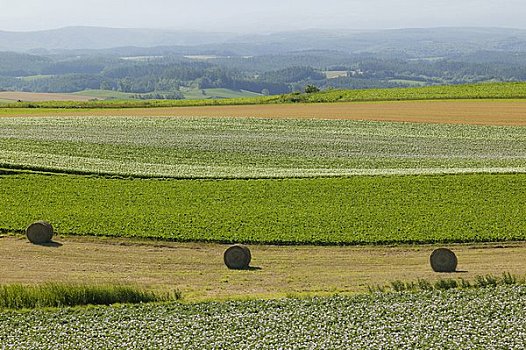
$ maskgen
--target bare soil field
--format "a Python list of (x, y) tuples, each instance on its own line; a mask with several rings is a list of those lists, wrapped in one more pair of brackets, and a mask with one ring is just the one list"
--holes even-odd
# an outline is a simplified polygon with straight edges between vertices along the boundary
[(442, 123), (455, 124), (490, 125), (505, 125), (526, 126), (526, 101), (520, 100), (450, 100), (446, 101), (411, 101), (389, 102), (365, 102), (302, 104), (252, 105), (152, 108), (94, 109), (0, 109), (0, 116), (55, 116), (60, 115), (77, 116), (170, 116), (193, 117), (245, 117), (268, 118), (323, 119), (369, 120), (380, 121)]
[(197, 243), (178, 243), (124, 239), (89, 237), (55, 237), (56, 244), (49, 246), (32, 245), (23, 236), (0, 236), (0, 281), (5, 284), (14, 283), (33, 284), (47, 282), (67, 282), (116, 283), (133, 284), (153, 289), (182, 291), (184, 299), (189, 301), (251, 297), (277, 297), (307, 294), (321, 295), (338, 292), (351, 293), (367, 291), (368, 286), (388, 284), (394, 280), (413, 281), (422, 278), (432, 281), (441, 278), (472, 279), (478, 275), (510, 273), (523, 276), (526, 265), (526, 243), (472, 244), (452, 245), (448, 246), (457, 254), (459, 264), (456, 273), (444, 274), (433, 273), (429, 264), (429, 256), (437, 246), (428, 245), (384, 247), (369, 246), (355, 247), (285, 246), (250, 245), (252, 253), (251, 269), (239, 271), (227, 269), (223, 263), (223, 253), (229, 245)]
[(0, 91), (0, 99), (4, 100), (17, 102), (18, 100), (28, 102), (58, 101), (88, 101), (93, 99), (93, 97), (78, 95), (63, 93), (42, 93), (26, 92), (22, 92)]

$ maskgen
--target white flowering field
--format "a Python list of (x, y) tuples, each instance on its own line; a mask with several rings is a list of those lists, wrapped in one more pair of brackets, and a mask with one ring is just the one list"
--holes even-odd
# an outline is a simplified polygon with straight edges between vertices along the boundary
[(408, 293), (393, 293), (346, 297), (257, 301), (235, 301), (220, 303), (215, 302), (185, 305), (180, 303), (39, 310), (22, 312), (8, 311), (0, 312), (0, 348), (7, 349), (229, 349), (523, 349), (526, 342), (526, 286), (503, 287), (496, 288)]
[(526, 172), (526, 128), (507, 126), (481, 126), (399, 123), (334, 120), (300, 120), (188, 118), (94, 117), (45, 117), (23, 118), (0, 118), (0, 167), (33, 169), (78, 173), (187, 178), (250, 178), (332, 176), (390, 174), (414, 174)]

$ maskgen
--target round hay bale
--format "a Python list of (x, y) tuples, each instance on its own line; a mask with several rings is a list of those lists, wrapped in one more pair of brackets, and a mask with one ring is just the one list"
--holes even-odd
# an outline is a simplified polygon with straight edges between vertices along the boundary
[(430, 259), (430, 263), (433, 271), (438, 272), (455, 272), (457, 265), (457, 258), (455, 254), (450, 250), (446, 248), (438, 248), (431, 253)]
[(224, 262), (226, 266), (230, 269), (248, 269), (251, 259), (251, 253), (248, 247), (241, 245), (235, 245), (228, 248), (224, 253)]
[(28, 226), (26, 230), (26, 235), (30, 242), (34, 244), (42, 244), (51, 242), (53, 235), (53, 228), (51, 224), (47, 222), (43, 221), (37, 221)]

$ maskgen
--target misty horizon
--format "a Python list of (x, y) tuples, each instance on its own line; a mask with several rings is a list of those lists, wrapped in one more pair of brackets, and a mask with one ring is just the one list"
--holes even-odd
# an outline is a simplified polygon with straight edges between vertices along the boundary
[(309, 27), (298, 29), (282, 29), (284, 30), (250, 32), (221, 30), (203, 30), (186, 28), (154, 27), (117, 27), (89, 25), (67, 25), (69, 26), (54, 27), (31, 30), (8, 30), (0, 29), (0, 32), (15, 33), (50, 32), (77, 28), (119, 30), (133, 30), (159, 32), (203, 33), (204, 34), (222, 34), (235, 36), (238, 35), (268, 35), (291, 32), (311, 32), (309, 31), (330, 32), (337, 31), (342, 34), (355, 34), (373, 32), (391, 31), (447, 29), (485, 30), (489, 29), (502, 30), (509, 30), (526, 31), (526, 28), (513, 27), (507, 26), (446, 26), (424, 27), (410, 27), (388, 28), (354, 28), (350, 29), (346, 28), (314, 27)]
[(466, 0), (462, 1), (442, 0), (430, 2), (414, 0), (400, 0), (396, 1), (382, 0), (359, 1), (327, 0), (322, 4), (311, 0), (291, 0), (286, 2), (274, 0), (247, 5), (243, 0), (228, 0), (221, 2), (202, 0), (198, 3), (191, 3), (179, 1), (153, 0), (147, 2), (136, 0), (121, 0), (105, 1), (101, 0), (81, 1), (52, 0), (44, 2), (36, 0), (20, 0), (15, 3), (5, 0), (0, 0), (0, 30), (22, 32), (48, 30), (80, 26), (132, 29), (154, 29), (176, 31), (215, 32), (241, 34), (270, 33), (311, 29), (357, 31), (416, 28), (459, 27), (490, 27), (526, 29), (523, 15), (526, 11), (526, 4), (516, 0), (505, 0), (498, 3), (487, 0)]

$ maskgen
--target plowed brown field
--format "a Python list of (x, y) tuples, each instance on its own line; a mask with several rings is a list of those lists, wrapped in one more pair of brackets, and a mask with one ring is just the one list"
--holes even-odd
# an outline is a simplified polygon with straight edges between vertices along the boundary
[(0, 110), (0, 116), (55, 116), (59, 115), (86, 116), (147, 116), (226, 117), (286, 118), (342, 119), (405, 122), (416, 122), (491, 125), (507, 125), (526, 126), (526, 101), (520, 100), (483, 100), (479, 101), (469, 100), (447, 101), (369, 102), (303, 104), (249, 105), (160, 108), (97, 109), (10, 109)]

